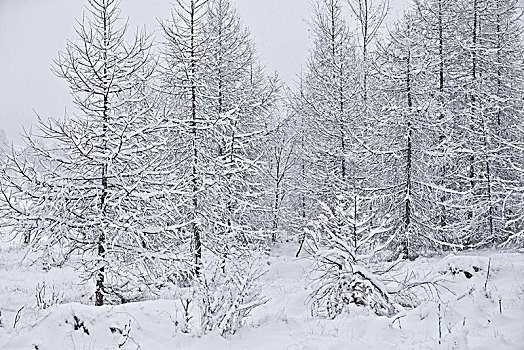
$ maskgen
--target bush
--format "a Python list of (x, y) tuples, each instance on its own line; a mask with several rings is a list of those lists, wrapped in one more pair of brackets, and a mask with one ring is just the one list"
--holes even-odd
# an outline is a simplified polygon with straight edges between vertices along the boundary
[(251, 257), (230, 257), (224, 264), (212, 264), (208, 265), (198, 284), (197, 294), (201, 309), (201, 325), (203, 333), (219, 329), (222, 335), (235, 333), (245, 322), (248, 317), (255, 308), (266, 303), (268, 299), (262, 296), (260, 278), (265, 272), (258, 260)]
[(325, 204), (321, 204), (322, 211), (317, 220), (313, 221), (306, 230), (307, 248), (316, 260), (313, 273), (313, 291), (310, 297), (310, 303), (313, 314), (333, 318), (345, 311), (350, 304), (366, 307), (377, 315), (391, 316), (397, 313), (397, 308), (378, 274), (369, 271), (364, 267), (369, 265), (371, 259), (376, 258), (388, 244), (383, 244), (383, 233), (388, 231), (381, 227), (371, 228), (367, 218), (355, 218), (353, 208), (339, 196), (333, 208)]
[(313, 287), (313, 291), (310, 297), (310, 304), (314, 314), (330, 318), (334, 318), (347, 310), (350, 304), (365, 307), (377, 315), (389, 317), (395, 315), (398, 311), (392, 298), (385, 287), (381, 282), (379, 277), (353, 262), (347, 260), (341, 264), (332, 262), (333, 254), (322, 257), (322, 254), (318, 254), (315, 270), (321, 274), (314, 280)]

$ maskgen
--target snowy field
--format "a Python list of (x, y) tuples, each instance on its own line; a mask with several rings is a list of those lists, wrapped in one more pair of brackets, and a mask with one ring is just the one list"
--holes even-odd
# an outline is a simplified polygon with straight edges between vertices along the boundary
[[(20, 264), (23, 252), (13, 246), (3, 244), (0, 256), (0, 307), (1, 313), (0, 348), (5, 350), (110, 349), (203, 349), (278, 349), (301, 350), (330, 349), (524, 349), (524, 254), (510, 253), (479, 252), (430, 258), (419, 258), (405, 268), (412, 273), (440, 280), (440, 287), (420, 296), (426, 299), (416, 309), (406, 310), (395, 318), (379, 317), (356, 305), (349, 313), (332, 320), (312, 316), (308, 305), (310, 260), (306, 258), (294, 259), (295, 246), (289, 246), (275, 250), (267, 259), (268, 271), (264, 276), (265, 293), (270, 299), (266, 304), (256, 309), (245, 326), (237, 334), (223, 338), (217, 332), (201, 336), (181, 333), (176, 324), (179, 302), (171, 300), (161, 300), (114, 306), (95, 307), (86, 305), (93, 291), (78, 279), (71, 268), (52, 269), (47, 271), (28, 257)], [(488, 264), (491, 270), (487, 279)]]

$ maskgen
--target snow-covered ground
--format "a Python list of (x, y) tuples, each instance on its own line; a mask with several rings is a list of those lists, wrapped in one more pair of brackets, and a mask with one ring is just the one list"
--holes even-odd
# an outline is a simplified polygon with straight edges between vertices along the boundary
[[(264, 275), (265, 295), (271, 299), (253, 312), (245, 327), (233, 336), (221, 337), (218, 332), (204, 335), (189, 335), (176, 330), (177, 301), (160, 300), (115, 306), (96, 307), (83, 305), (75, 302), (88, 303), (92, 292), (90, 285), (84, 286), (69, 267), (45, 271), (29, 259), (20, 264), (21, 251), (5, 245), (0, 250), (0, 309), (1, 313), (0, 349), (12, 350), (105, 349), (182, 349), (186, 350), (206, 349), (278, 349), (301, 350), (328, 349), (524, 349), (524, 254), (510, 253), (480, 252), (431, 258), (421, 258), (409, 263), (408, 269), (422, 276), (440, 276), (445, 280), (436, 292), (433, 288), (420, 307), (403, 312), (396, 318), (379, 317), (355, 306), (350, 313), (331, 320), (312, 316), (308, 306), (310, 259), (294, 259), (295, 245), (277, 249), (268, 258), (268, 272)], [(490, 276), (485, 289), (489, 259), (491, 259)], [(37, 298), (38, 290), (42, 295), (42, 286), (45, 281), (45, 294)], [(439, 322), (441, 335), (439, 339)]]

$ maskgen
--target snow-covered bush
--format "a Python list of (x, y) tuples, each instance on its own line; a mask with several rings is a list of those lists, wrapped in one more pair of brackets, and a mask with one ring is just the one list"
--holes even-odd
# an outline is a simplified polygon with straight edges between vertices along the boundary
[(61, 303), (63, 298), (63, 293), (58, 293), (55, 289), (53, 285), (50, 289), (50, 294), (46, 285), (45, 281), (41, 284), (37, 284), (35, 294), (36, 304), (38, 308), (44, 310), (54, 305)]
[(378, 315), (391, 316), (398, 312), (395, 304), (381, 280), (379, 275), (368, 270), (365, 266), (371, 262), (390, 242), (379, 238), (388, 230), (383, 227), (371, 227), (369, 218), (358, 218), (353, 214), (359, 211), (353, 209), (352, 204), (345, 201), (343, 196), (337, 196), (337, 201), (333, 207), (321, 203), (322, 212), (317, 220), (313, 221), (306, 230), (308, 249), (317, 261), (314, 266), (313, 291), (310, 297), (310, 304), (314, 314), (334, 318), (345, 311), (350, 304), (366, 307)]
[(346, 262), (342, 265), (332, 265), (329, 261), (330, 257), (320, 258), (317, 262), (317, 268), (322, 271), (321, 276), (316, 279), (313, 284), (314, 290), (310, 297), (311, 305), (313, 312), (318, 315), (334, 318), (348, 309), (348, 305), (352, 304), (365, 307), (380, 316), (391, 316), (397, 313), (397, 309), (385, 287), (375, 275), (355, 263)]
[(223, 336), (234, 333), (245, 324), (246, 320), (254, 309), (266, 303), (268, 300), (262, 293), (260, 278), (266, 272), (261, 263), (261, 258), (254, 253), (248, 255), (244, 254), (229, 255), (225, 260), (219, 256), (212, 257), (206, 255), (200, 276), (192, 278), (187, 285), (179, 288), (175, 297), (177, 301), (176, 305), (175, 330), (184, 333), (191, 333), (202, 334), (217, 331)]
[(266, 303), (268, 299), (262, 295), (260, 280), (265, 271), (260, 263), (260, 259), (249, 256), (247, 257), (233, 257), (226, 262), (224, 267), (219, 264), (209, 264), (199, 283), (197, 290), (197, 296), (201, 311), (200, 321), (203, 333), (219, 329), (222, 335), (235, 333), (243, 325), (253, 309)]

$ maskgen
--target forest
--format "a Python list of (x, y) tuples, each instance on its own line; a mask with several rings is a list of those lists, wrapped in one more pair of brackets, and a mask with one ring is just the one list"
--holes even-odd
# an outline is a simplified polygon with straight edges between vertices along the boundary
[[(86, 14), (77, 20), (76, 33), (52, 61), (52, 72), (67, 83), (76, 110), (52, 119), (43, 118), (25, 135), (23, 145), (3, 145), (0, 160), (0, 232), (5, 260), (28, 260), (42, 272), (63, 271), (77, 279), (83, 296), (66, 298), (63, 291), (38, 284), (34, 308), (43, 313), (70, 302), (97, 312), (97, 307), (135, 305), (168, 300), (174, 313), (172, 330), (183, 335), (219, 334), (221, 338), (234, 337), (256, 312), (272, 304), (267, 289), (273, 265), (285, 269), (281, 254), (307, 268), (301, 290), (306, 290), (301, 310), (323, 323), (362, 313), (401, 329), (401, 320), (433, 299), (435, 342), (423, 348), (469, 349), (442, 334), (470, 325), (466, 316), (446, 328), (443, 295), (453, 289), (441, 278), (461, 278), (464, 285), (478, 278), (475, 298), (489, 298), (497, 315), (512, 307), (517, 314), (524, 311), (524, 12), (518, 0), (414, 0), (396, 22), (385, 25), (391, 3), (386, 0), (313, 0), (308, 21), (311, 49), (295, 84), (286, 84), (262, 65), (250, 33), (231, 0), (176, 0), (166, 18), (159, 20), (159, 35), (131, 29), (119, 12), (124, 3), (117, 0), (86, 0)], [(28, 340), (27, 331), (15, 330), (25, 312), (0, 303), (0, 343), (17, 350), (16, 335)], [(496, 271), (507, 271), (495, 262), (516, 268), (507, 281), (519, 280), (517, 289), (494, 295)], [(108, 328), (124, 342), (117, 348), (148, 349), (130, 341), (130, 328)], [(77, 310), (71, 324), (86, 337), (93, 325), (81, 319)], [(507, 349), (517, 349), (524, 339), (517, 329)], [(524, 326), (522, 314), (511, 321)], [(446, 266), (438, 272), (419, 269)], [(21, 264), (6, 269), (14, 274)]]

